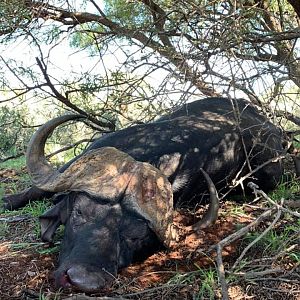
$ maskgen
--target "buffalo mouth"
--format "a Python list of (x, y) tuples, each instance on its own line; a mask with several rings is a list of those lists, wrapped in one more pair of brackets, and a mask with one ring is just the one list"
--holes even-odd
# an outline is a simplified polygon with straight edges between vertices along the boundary
[(77, 290), (90, 293), (93, 292), (97, 292), (109, 287), (115, 279), (116, 274), (112, 274), (103, 268), (100, 270), (89, 271), (86, 266), (79, 265), (75, 265), (68, 268), (62, 270), (58, 269), (58, 270), (54, 272), (55, 284), (57, 288), (73, 288)]

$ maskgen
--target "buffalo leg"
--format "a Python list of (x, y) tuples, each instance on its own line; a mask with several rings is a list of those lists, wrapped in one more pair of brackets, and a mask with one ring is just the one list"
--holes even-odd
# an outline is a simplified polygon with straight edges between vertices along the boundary
[(3, 207), (4, 209), (13, 210), (23, 207), (31, 201), (34, 201), (45, 198), (50, 198), (52, 197), (54, 193), (44, 191), (34, 186), (31, 187), (19, 193), (11, 195), (4, 196), (3, 199)]

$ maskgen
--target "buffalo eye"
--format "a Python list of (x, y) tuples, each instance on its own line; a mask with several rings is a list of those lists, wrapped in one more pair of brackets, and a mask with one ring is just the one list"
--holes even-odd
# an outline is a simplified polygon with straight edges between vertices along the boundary
[(75, 211), (75, 215), (81, 217), (82, 215), (82, 210), (80, 208), (76, 208)]

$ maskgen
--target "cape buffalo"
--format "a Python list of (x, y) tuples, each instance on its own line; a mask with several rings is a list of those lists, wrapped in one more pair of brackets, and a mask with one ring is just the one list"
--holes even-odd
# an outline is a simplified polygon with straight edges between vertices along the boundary
[(145, 250), (154, 251), (162, 244), (169, 245), (177, 236), (172, 224), (172, 214), (174, 206), (184, 205), (193, 206), (200, 201), (209, 186), (210, 204), (207, 212), (201, 221), (193, 226), (195, 230), (209, 225), (217, 219), (218, 199), (213, 182), (219, 193), (250, 172), (252, 181), (256, 181), (262, 189), (269, 190), (275, 187), (283, 172), (281, 161), (275, 158), (284, 153), (282, 131), (261, 115), (253, 105), (242, 99), (208, 98), (187, 104), (170, 114), (162, 117), (155, 122), (131, 127), (105, 135), (90, 145), (86, 151), (56, 171), (45, 161), (44, 148), (47, 137), (61, 123), (83, 117), (75, 115), (66, 115), (50, 121), (40, 128), (31, 140), (27, 153), (27, 165), (35, 187), (14, 198), (6, 198), (6, 205), (17, 206), (38, 195), (58, 193), (54, 201), (55, 205), (41, 217), (42, 239), (50, 241), (59, 224), (65, 224), (65, 232), (59, 259), (59, 267), (55, 274), (56, 281), (59, 286), (73, 285), (84, 291), (94, 291), (103, 288), (114, 278), (118, 269), (147, 254)]

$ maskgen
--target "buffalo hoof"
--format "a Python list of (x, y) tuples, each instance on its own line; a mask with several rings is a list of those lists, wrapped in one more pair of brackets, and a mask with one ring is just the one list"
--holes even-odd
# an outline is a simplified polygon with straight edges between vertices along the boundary
[(10, 195), (4, 196), (2, 200), (3, 202), (3, 209), (6, 210), (15, 210), (19, 208), (24, 207), (27, 203), (23, 198), (20, 194), (15, 194), (17, 195)]

